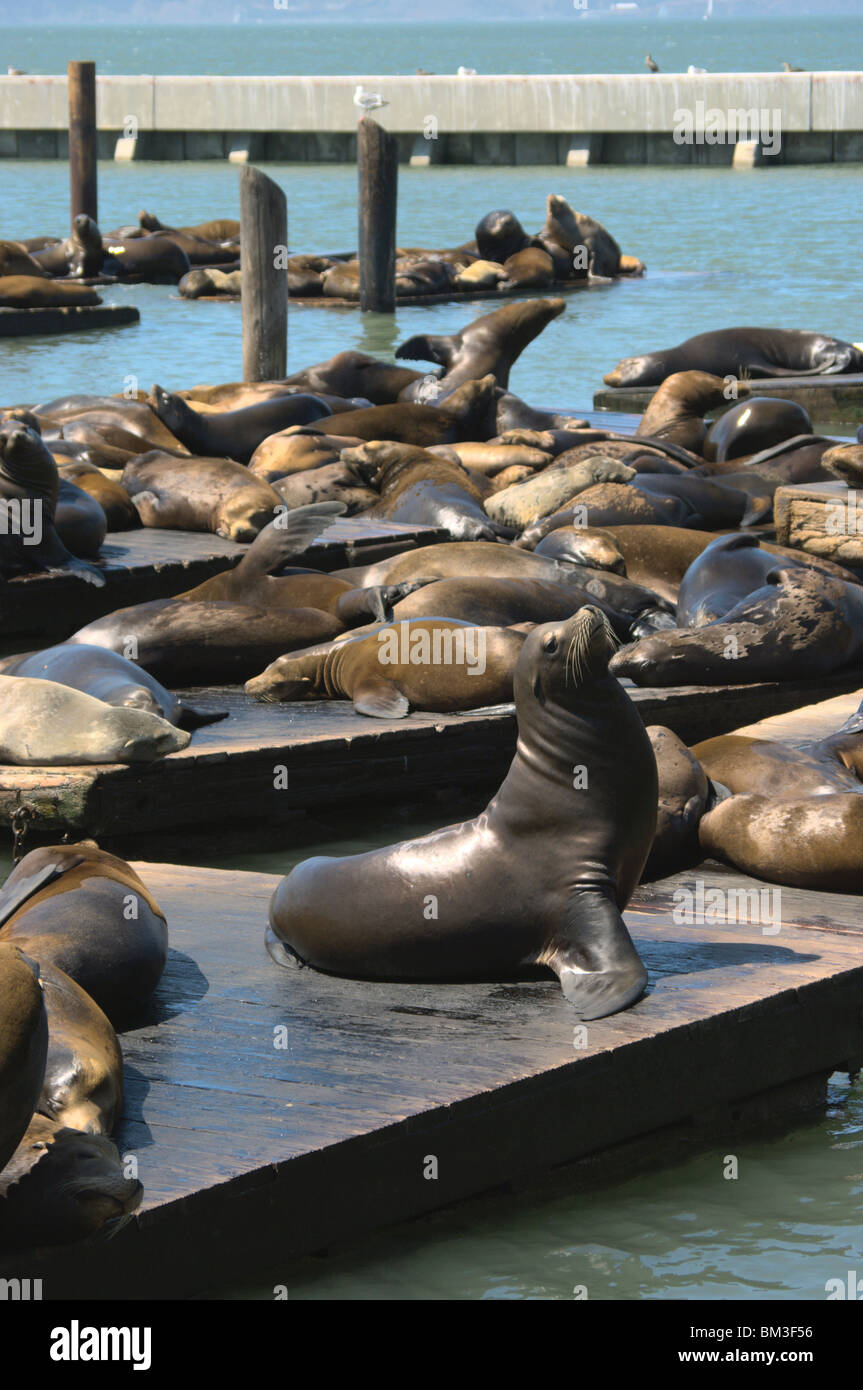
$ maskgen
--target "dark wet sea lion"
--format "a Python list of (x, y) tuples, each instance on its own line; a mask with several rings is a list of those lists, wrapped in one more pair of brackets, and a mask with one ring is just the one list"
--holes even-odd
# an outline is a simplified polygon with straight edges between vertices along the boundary
[(721, 619), (750, 594), (765, 585), (769, 574), (779, 566), (796, 567), (792, 558), (781, 559), (760, 547), (758, 537), (752, 534), (731, 534), (716, 538), (691, 562), (680, 583), (677, 605), (677, 619), (679, 627), (700, 627)]
[(700, 455), (708, 431), (704, 417), (707, 412), (726, 403), (725, 384), (720, 377), (703, 372), (687, 371), (672, 374), (659, 386), (641, 418), (636, 434), (669, 439)]
[(610, 386), (658, 385), (674, 372), (693, 370), (705, 371), (717, 376), (754, 377), (781, 377), (793, 375), (819, 375), (863, 371), (863, 352), (852, 345), (824, 334), (790, 330), (749, 327), (735, 327), (696, 335), (675, 347), (624, 359), (602, 379)]
[(331, 393), (344, 397), (363, 396), (376, 405), (395, 403), (401, 392), (414, 381), (423, 377), (425, 373), (380, 361), (362, 352), (349, 350), (338, 353), (327, 361), (307, 368), (286, 378), (288, 384), (297, 385), (314, 394)]
[(38, 963), (48, 1020), (49, 1042), (44, 1080), (37, 1107), (39, 1112), (63, 1126), (93, 1134), (110, 1134), (119, 1115), (123, 1086), (123, 1059), (114, 1029), (104, 1013), (93, 1000), (70, 976), (47, 961)]
[(317, 858), (303, 862), (282, 882), (271, 900), (268, 943), (275, 959), (356, 977), (403, 979), (479, 978), (529, 965), (547, 965), (558, 975), (565, 995), (582, 1018), (599, 1018), (636, 1002), (648, 979), (620, 915), (646, 861), (655, 830), (657, 793), (656, 765), (645, 729), (632, 703), (606, 670), (613, 639), (601, 614), (587, 607), (566, 622), (536, 628), (525, 641), (516, 667), (515, 696), (519, 727), (518, 749), (504, 783), (485, 811), (475, 819), (396, 846), (342, 859)]
[(525, 633), (506, 627), (486, 627), (438, 616), (385, 624), (370, 633), (280, 657), (246, 685), (246, 691), (267, 702), (294, 700), (351, 698), (356, 712), (374, 717), (395, 719), (405, 717), (411, 708), (449, 712), (508, 702), (512, 695), (512, 676)]
[(124, 656), (105, 648), (78, 643), (62, 643), (34, 653), (11, 657), (0, 661), (0, 672), (4, 676), (19, 676), (51, 681), (88, 694), (109, 705), (146, 711), (156, 715), (178, 727), (189, 730), (214, 722), (224, 716), (200, 712), (180, 701), (148, 673)]
[(122, 476), (122, 485), (129, 494), (144, 525), (188, 531), (208, 531), (240, 543), (252, 541), (283, 504), (281, 498), (268, 483), (252, 474), (242, 465), (226, 458), (198, 457), (180, 461), (157, 450), (143, 454), (127, 464)]
[(116, 1028), (138, 1012), (155, 988), (165, 967), (168, 937), (164, 914), (136, 873), (125, 861), (99, 850), (91, 840), (75, 844), (50, 846), (31, 851), (15, 866), (0, 893), (0, 940), (17, 945), (42, 966), (53, 965), (67, 974), (92, 997)]
[(668, 498), (682, 504), (686, 509), (685, 519), (682, 524), (699, 529), (716, 530), (729, 527), (752, 524), (770, 515), (772, 508), (768, 494), (756, 499), (739, 489), (716, 480), (684, 474), (675, 475), (640, 473), (632, 481), (631, 486), (644, 494), (652, 501)]
[(47, 1017), (36, 963), (24, 955), (12, 944), (0, 943), (0, 1172), (5, 1167), (23, 1136), (40, 1095), (48, 1050), (48, 1032)]
[(523, 248), (529, 239), (517, 217), (510, 210), (496, 210), (489, 213), (478, 222), (474, 233), (477, 253), (481, 259), (495, 261), (502, 264), (509, 257)]
[(55, 523), (60, 483), (57, 466), (49, 450), (35, 431), (20, 423), (12, 421), (0, 428), (0, 511), (4, 523), (0, 531), (0, 574), (8, 577), (40, 571), (68, 573), (98, 587), (105, 586), (104, 576), (85, 561), (72, 554), (61, 538)]
[(706, 459), (722, 462), (728, 459), (748, 457), (801, 434), (811, 434), (812, 428), (809, 416), (804, 408), (795, 402), (774, 397), (752, 396), (726, 410), (712, 425), (707, 433), (702, 451)]
[(0, 1250), (21, 1249), (66, 1244), (100, 1234), (111, 1235), (128, 1222), (141, 1201), (143, 1190), (140, 1180), (127, 1177), (117, 1149), (108, 1138), (60, 1126), (46, 1117), (35, 1113), (9, 1164), (0, 1172)]
[(108, 523), (104, 509), (98, 500), (71, 480), (61, 475), (58, 480), (58, 491), (54, 514), (54, 524), (61, 540), (73, 554), (83, 559), (97, 559), (107, 533)]
[(824, 892), (863, 893), (863, 795), (848, 792), (813, 796), (798, 800), (776, 800), (770, 796), (738, 795), (722, 801), (700, 821), (699, 834), (703, 852), (730, 863), (740, 871), (768, 881)]
[(70, 237), (58, 244), (33, 253), (33, 258), (49, 275), (76, 278), (92, 278), (104, 272), (113, 273), (111, 267), (105, 265), (107, 258), (102, 236), (97, 225), (93, 219), (82, 213), (74, 217)]
[(26, 308), (38, 307), (92, 306), (101, 304), (102, 300), (95, 290), (78, 284), (49, 280), (34, 276), (2, 276), (0, 280), (0, 307)]
[(647, 731), (657, 763), (659, 791), (656, 833), (643, 876), (646, 881), (664, 877), (697, 863), (699, 858), (698, 825), (711, 799), (711, 790), (708, 776), (698, 758), (697, 750), (691, 750), (670, 730), (663, 726), (648, 726)]
[(344, 629), (344, 624), (327, 612), (308, 608), (268, 611), (235, 602), (196, 601), (175, 598), (156, 600), (121, 610), (93, 621), (67, 640), (97, 645), (122, 653), (132, 649), (135, 661), (161, 681), (176, 686), (239, 682), (250, 677), (282, 653), (334, 638)]
[(523, 351), (551, 321), (563, 313), (566, 301), (559, 299), (532, 299), (506, 305), (473, 321), (458, 333), (450, 335), (417, 335), (400, 344), (395, 353), (396, 358), (431, 361), (444, 367), (436, 398), (443, 400), (460, 384), (492, 375), (497, 385), (507, 388), (511, 367)]
[(157, 233), (141, 237), (126, 239), (104, 237), (105, 258), (104, 271), (122, 279), (134, 278), (153, 284), (176, 284), (191, 268), (190, 258), (184, 249), (169, 237)]
[(775, 569), (768, 576), (768, 584), (750, 594), (726, 614), (722, 620), (700, 628), (656, 633), (621, 650), (612, 661), (613, 671), (644, 685), (734, 684), (815, 677), (849, 665), (863, 649), (863, 590), (811, 570)]
[(155, 385), (150, 398), (153, 410), (174, 435), (197, 455), (227, 458), (246, 464), (259, 445), (267, 436), (294, 424), (307, 424), (332, 415), (329, 407), (316, 397), (304, 394), (280, 396), (238, 410), (208, 414), (195, 411), (185, 401)]

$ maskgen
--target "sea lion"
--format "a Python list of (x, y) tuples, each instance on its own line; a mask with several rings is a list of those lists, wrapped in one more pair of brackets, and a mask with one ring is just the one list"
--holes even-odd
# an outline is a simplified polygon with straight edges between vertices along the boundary
[(369, 483), (379, 494), (378, 500), (365, 514), (370, 517), (405, 523), (442, 528), (454, 541), (483, 540), (491, 541), (510, 532), (490, 518), (483, 505), (482, 496), (463, 467), (420, 449), (392, 443), (370, 442), (342, 453), (342, 460), (356, 472), (361, 481)]
[(0, 276), (0, 307), (26, 308), (37, 307), (92, 306), (102, 304), (102, 299), (94, 290), (82, 285), (66, 283), (33, 276)]
[(487, 260), (478, 259), (456, 271), (454, 283), (456, 288), (460, 290), (468, 290), (491, 289), (495, 288), (503, 281), (508, 279), (507, 271), (498, 263)]
[(40, 1114), (34, 1115), (12, 1158), (0, 1174), (0, 1250), (21, 1249), (66, 1244), (97, 1235), (111, 1236), (129, 1221), (142, 1200), (143, 1189), (139, 1179), (127, 1177), (116, 1146), (106, 1137), (64, 1127)]
[(537, 247), (528, 247), (507, 258), (503, 266), (508, 284), (520, 288), (543, 288), (553, 283), (558, 276), (554, 260), (547, 250)]
[(576, 502), (544, 517), (530, 528), (533, 535), (540, 531), (544, 537), (561, 526), (577, 524), (600, 528), (625, 524), (686, 526), (692, 513), (684, 501), (669, 495), (652, 495), (628, 483), (607, 482), (592, 485), (579, 493)]
[(116, 447), (126, 448), (137, 453), (156, 448), (185, 457), (190, 452), (159, 418), (147, 401), (114, 396), (71, 395), (35, 405), (32, 410), (41, 424), (44, 435), (51, 428), (61, 425), (66, 438), (83, 439), (95, 436)]
[(213, 219), (197, 224), (175, 228), (161, 223), (157, 216), (143, 210), (138, 215), (138, 225), (144, 232), (179, 232), (185, 235), (219, 242), (240, 240), (241, 224), (237, 219)]
[(618, 652), (612, 662), (613, 671), (643, 685), (736, 684), (818, 676), (849, 665), (863, 649), (863, 590), (810, 570), (776, 568), (767, 577), (768, 582), (730, 610), (722, 620), (697, 629), (658, 632)]
[(112, 706), (81, 691), (46, 679), (5, 675), (0, 678), (0, 763), (26, 766), (148, 762), (183, 748), (189, 743), (190, 735), (144, 709)]
[[(490, 374), (478, 380), (467, 380), (436, 406), (405, 401), (342, 413), (336, 418), (339, 431), (368, 442), (376, 440), (416, 445), (420, 448), (463, 440), (483, 440), (496, 429), (495, 416), (496, 389), (494, 377)], [(309, 426), (309, 432), (328, 433), (328, 428), (316, 424)]]
[(825, 436), (807, 434), (793, 437), (743, 459), (731, 458), (721, 462), (709, 460), (692, 471), (703, 476), (735, 477), (742, 470), (758, 479), (761, 483), (783, 485), (830, 480), (831, 476), (821, 463), (824, 454), (834, 445), (835, 441)]
[(341, 462), (337, 461), (330, 464), (319, 466), (277, 478), (272, 484), (282, 500), (290, 510), (319, 502), (334, 501), (342, 504), (346, 515), (351, 516), (365, 511), (377, 502), (379, 496), (374, 490), (359, 483), (354, 472)]
[[(445, 369), (437, 384), (436, 398), (442, 401), (463, 383), (492, 375), (496, 384), (504, 389), (508, 386), (510, 370), (523, 351), (549, 323), (565, 311), (564, 299), (532, 299), (504, 305), (491, 313), (474, 320), (458, 333), (447, 336), (421, 334), (408, 339), (396, 348), (395, 358), (429, 361), (440, 365)], [(409, 399), (409, 393), (402, 392), (402, 399)]]
[(0, 943), (0, 1172), (4, 1168), (20, 1142), (39, 1099), (48, 1051), (48, 1026), (43, 994), (39, 984), (37, 965), (12, 944)]
[(287, 476), (309, 469), (317, 469), (321, 466), (339, 462), (345, 444), (336, 445), (340, 437), (307, 433), (304, 429), (292, 426), (287, 430), (268, 436), (255, 451), (248, 466), (250, 472), (271, 484)]
[(794, 330), (736, 327), (696, 335), (675, 347), (621, 360), (603, 379), (608, 386), (658, 385), (674, 372), (696, 370), (716, 375), (746, 378), (821, 375), (863, 371), (863, 351), (850, 344), (824, 334)]
[(487, 214), (478, 222), (474, 233), (477, 253), (481, 259), (503, 264), (508, 258), (518, 252), (530, 241), (517, 217), (510, 210), (496, 210)]
[[(475, 577), (442, 579), (420, 587), (392, 605), (393, 621), (439, 617), (456, 619), (487, 627), (495, 626), (508, 627), (528, 622), (543, 623), (568, 618), (579, 608), (598, 597), (588, 588), (589, 578), (585, 572), (584, 586), (579, 587), (570, 581), (558, 583), (545, 579)], [(629, 619), (617, 614), (618, 622), (626, 632), (629, 627)], [(613, 598), (608, 598), (608, 606), (613, 607)]]
[(252, 541), (284, 505), (278, 493), (264, 480), (249, 473), (246, 467), (227, 458), (198, 457), (180, 462), (174, 457), (155, 450), (143, 454), (126, 465), (122, 477), (122, 485), (129, 494), (144, 525), (188, 531), (209, 531), (230, 540), (242, 543)]
[(60, 475), (58, 479), (57, 499), (54, 511), (54, 525), (61, 540), (72, 553), (83, 559), (97, 559), (108, 530), (108, 520), (102, 505), (98, 500), (67, 477)]
[(773, 510), (770, 495), (754, 496), (723, 481), (684, 474), (669, 475), (663, 474), (637, 473), (632, 482), (632, 486), (653, 501), (672, 499), (686, 508), (680, 524), (700, 529), (714, 530), (742, 525), (751, 525), (768, 518)]
[[(750, 594), (766, 584), (770, 573), (777, 568), (777, 556), (760, 548), (758, 537), (752, 534), (733, 534), (716, 537), (692, 562), (681, 579), (677, 602), (677, 620), (680, 628), (700, 627), (721, 619)], [(786, 558), (779, 562), (787, 568), (804, 567), (791, 558)]]
[(0, 661), (0, 672), (4, 676), (28, 677), (47, 681), (80, 691), (108, 705), (146, 711), (182, 729), (191, 730), (219, 720), (225, 715), (199, 711), (178, 699), (148, 673), (126, 657), (105, 648), (78, 643), (62, 643), (35, 653), (11, 657)]
[(29, 278), (48, 278), (49, 273), (30, 252), (40, 248), (28, 248), (24, 243), (7, 240), (0, 240), (0, 277), (23, 276)]
[(104, 237), (105, 270), (121, 279), (130, 278), (153, 284), (175, 284), (192, 269), (190, 259), (183, 247), (170, 237), (155, 233), (146, 236), (126, 239)]
[(589, 254), (576, 221), (576, 216), (567, 201), (559, 195), (551, 195), (547, 197), (545, 222), (534, 241), (541, 246), (552, 259), (557, 279), (587, 279), (589, 272)]
[(104, 576), (84, 560), (71, 553), (59, 535), (55, 522), (60, 482), (57, 465), (38, 433), (21, 423), (11, 420), (0, 429), (0, 575), (11, 576), (41, 571), (67, 573), (99, 587), (105, 586)]
[(359, 351), (347, 350), (336, 354), (331, 359), (304, 369), (287, 377), (285, 383), (302, 389), (316, 395), (331, 393), (345, 398), (364, 397), (376, 405), (395, 403), (401, 392), (414, 381), (422, 378), (425, 374), (416, 370), (381, 361)]
[[(140, 519), (128, 493), (121, 484), (107, 477), (96, 464), (70, 458), (58, 464), (60, 478), (73, 483), (97, 502), (105, 515), (108, 531), (118, 531), (140, 527)], [(56, 463), (63, 455), (59, 455), (48, 446)]]
[(648, 881), (667, 876), (697, 863), (700, 857), (698, 838), (698, 825), (712, 798), (711, 784), (696, 752), (690, 749), (669, 729), (663, 726), (648, 726), (647, 731), (656, 760), (658, 775), (658, 810), (655, 836), (642, 877)]
[(560, 461), (536, 476), (498, 492), (486, 503), (488, 515), (503, 524), (521, 530), (562, 508), (565, 504), (599, 483), (625, 483), (635, 477), (635, 472), (618, 461), (598, 453), (579, 463), (567, 464)]
[(53, 276), (67, 276), (71, 278), (90, 278), (98, 276), (105, 270), (106, 253), (101, 234), (95, 221), (84, 213), (74, 216), (70, 237), (56, 245), (34, 252), (32, 257), (44, 271)]
[(397, 258), (395, 265), (395, 291), (397, 296), (402, 296), (452, 293), (455, 279), (455, 268), (448, 262), (426, 258)]
[(0, 893), (0, 941), (13, 943), (42, 966), (52, 965), (63, 971), (91, 996), (116, 1028), (136, 1015), (154, 990), (165, 967), (168, 940), (164, 914), (133, 869), (125, 861), (99, 850), (92, 840), (75, 844), (51, 846), (30, 851), (13, 869)]
[(238, 682), (249, 678), (282, 653), (332, 639), (344, 630), (344, 624), (328, 612), (311, 608), (268, 611), (235, 602), (172, 598), (156, 600), (122, 609), (92, 622), (67, 639), (71, 643), (93, 644), (117, 652), (134, 651), (136, 662), (159, 680), (177, 686)]
[(703, 741), (693, 747), (692, 752), (711, 779), (735, 795), (755, 794), (774, 800), (795, 800), (834, 793), (861, 792), (860, 779), (835, 754), (827, 740), (814, 742), (803, 748), (789, 745), (776, 740), (730, 733)]
[(330, 298), (341, 298), (357, 302), (360, 297), (360, 268), (357, 258), (346, 261), (335, 261), (320, 275), (320, 290), (323, 295)]
[(812, 425), (806, 410), (796, 402), (772, 397), (749, 396), (720, 415), (707, 432), (702, 451), (706, 459), (722, 462), (728, 459), (747, 457), (802, 434), (812, 434)]
[[(595, 277), (616, 277), (620, 272), (622, 255), (619, 245), (603, 225), (587, 214), (572, 212), (578, 234), (588, 253), (588, 266), (590, 274)], [(639, 273), (643, 268), (642, 263), (635, 258), (627, 257), (627, 273)]]
[[(708, 430), (704, 417), (706, 412), (727, 403), (726, 386), (721, 377), (698, 371), (686, 371), (672, 374), (661, 383), (641, 418), (636, 434), (669, 439), (700, 455)], [(743, 382), (738, 390), (748, 394), (748, 387)]]
[(178, 292), (182, 297), (193, 300), (205, 296), (240, 296), (242, 291), (242, 271), (238, 269), (227, 271), (214, 266), (196, 266), (181, 277), (178, 283)]
[(512, 442), (481, 442), (462, 441), (451, 444), (431, 446), (429, 451), (459, 462), (473, 474), (481, 473), (490, 478), (512, 467), (524, 467), (532, 472), (543, 469), (552, 462), (552, 453), (538, 448)]
[(293, 424), (308, 424), (331, 415), (330, 407), (316, 397), (302, 393), (275, 397), (238, 410), (204, 414), (194, 410), (182, 399), (154, 384), (149, 400), (153, 410), (170, 431), (196, 455), (229, 459), (247, 464), (257, 448), (266, 437)]
[(438, 617), (388, 623), (368, 633), (280, 657), (244, 686), (247, 692), (264, 702), (350, 698), (357, 713), (382, 718), (404, 718), (411, 708), (444, 712), (472, 709), (505, 702), (512, 698), (512, 676), (525, 633), (506, 627), (479, 627), (471, 623)]
[(614, 640), (601, 613), (587, 607), (562, 624), (545, 624), (526, 637), (515, 670), (515, 698), (520, 736), (514, 760), (500, 789), (480, 817), (402, 844), (345, 859), (317, 858), (303, 862), (282, 882), (271, 900), (268, 945), (275, 959), (356, 977), (403, 979), (480, 978), (532, 964), (551, 967), (579, 1017), (593, 1020), (627, 1007), (641, 996), (648, 978), (620, 915), (646, 862), (656, 825), (657, 775), (652, 749), (638, 712), (606, 668)]
[(863, 892), (863, 797), (858, 793), (832, 793), (795, 800), (778, 800), (762, 795), (737, 795), (722, 801), (703, 817), (698, 830), (703, 852), (730, 863), (740, 871), (764, 880), (817, 891), (856, 894)]
[(110, 1134), (119, 1114), (123, 1085), (123, 1060), (116, 1034), (107, 1017), (94, 1001), (70, 976), (47, 961), (39, 962), (39, 977), (44, 995), (48, 1021), (49, 1042), (45, 1073), (37, 1110), (60, 1125), (93, 1134)]

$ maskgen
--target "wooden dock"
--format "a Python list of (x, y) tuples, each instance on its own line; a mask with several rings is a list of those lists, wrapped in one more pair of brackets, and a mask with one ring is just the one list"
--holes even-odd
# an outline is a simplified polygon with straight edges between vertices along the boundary
[[(42, 573), (17, 577), (0, 586), (0, 640), (30, 635), (59, 641), (100, 616), (137, 603), (174, 596), (239, 563), (249, 548), (213, 534), (144, 527), (135, 530), (109, 533), (96, 564), (105, 574), (106, 584), (102, 589), (72, 576)], [(447, 539), (442, 529), (357, 518), (338, 518), (295, 562), (328, 571), (356, 564), (370, 564), (396, 553)]]
[[(572, 1186), (587, 1171), (626, 1173), (647, 1154), (674, 1163), (692, 1143), (723, 1141), (768, 1119), (791, 1119), (820, 1101), (830, 1072), (857, 1068), (863, 1060), (861, 901), (784, 889), (781, 933), (766, 937), (758, 924), (680, 925), (673, 918), (675, 888), (693, 884), (691, 873), (641, 889), (625, 916), (650, 974), (649, 994), (632, 1009), (580, 1028), (552, 977), (451, 984), (357, 982), (274, 966), (263, 947), (268, 902), (279, 876), (138, 863), (135, 867), (167, 913), (171, 942), (168, 965), (147, 1020), (122, 1036), (127, 1081), (116, 1139), (122, 1154), (135, 1156), (146, 1196), (137, 1217), (111, 1241), (5, 1256), (0, 1263), (3, 1277), (43, 1278), (44, 1299), (171, 1299), (263, 1283), (291, 1286), (291, 1260), (361, 1240), (386, 1226), (502, 1186), (535, 1182), (559, 1165), (573, 1163)], [(749, 881), (707, 864), (694, 872), (712, 882), (745, 886)]]
[[(423, 294), (396, 294), (396, 308), (424, 305), (453, 303), (467, 306), (474, 302), (489, 300), (519, 299), (554, 296), (581, 290), (595, 290), (640, 277), (624, 276), (614, 278), (597, 276), (588, 281), (556, 281), (541, 287), (510, 286), (504, 289), (495, 288)], [(359, 299), (321, 295), (307, 296), (289, 295), (290, 307), (359, 309)], [(198, 295), (186, 302), (241, 302), (241, 295), (230, 294), (222, 295)], [(176, 298), (185, 299), (181, 294)]]
[[(754, 395), (775, 397), (796, 402), (805, 408), (816, 430), (824, 429), (829, 432), (843, 426), (855, 429), (863, 420), (863, 374), (841, 374), (829, 376), (753, 378), (748, 382)], [(657, 387), (603, 387), (595, 392), (593, 400), (595, 409), (644, 412)]]
[(0, 337), (14, 337), (56, 334), (126, 326), (140, 321), (140, 312), (136, 307), (129, 305), (104, 305), (44, 306), (29, 308), (0, 307)]
[[(0, 766), (0, 826), (7, 825), (22, 807), (28, 808), (30, 837), (44, 841), (68, 832), (112, 839), (183, 829), (285, 822), (303, 812), (333, 808), (362, 799), (376, 804), (421, 796), (441, 787), (492, 791), (504, 774), (514, 753), (517, 732), (513, 704), (456, 714), (412, 712), (406, 719), (387, 720), (358, 715), (348, 701), (260, 704), (236, 686), (182, 691), (184, 698), (201, 709), (229, 710), (229, 718), (194, 732), (189, 747), (153, 763), (135, 766), (39, 767)], [(646, 724), (665, 724), (690, 744), (761, 718), (863, 686), (863, 673), (859, 670), (810, 681), (722, 687), (628, 688)]]

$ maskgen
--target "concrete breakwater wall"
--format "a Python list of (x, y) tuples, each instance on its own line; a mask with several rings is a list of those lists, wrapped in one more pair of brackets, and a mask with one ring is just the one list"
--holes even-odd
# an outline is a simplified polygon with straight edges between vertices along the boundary
[[(633, 163), (748, 165), (863, 160), (863, 72), (506, 76), (327, 77), (105, 76), (97, 78), (97, 118), (102, 158), (346, 161), (355, 159), (357, 110), (352, 97), (358, 82), (388, 102), (374, 114), (381, 124), (398, 136), (401, 158), (412, 163), (542, 164)], [(64, 158), (67, 153), (68, 94), (66, 76), (0, 76), (0, 158)]]

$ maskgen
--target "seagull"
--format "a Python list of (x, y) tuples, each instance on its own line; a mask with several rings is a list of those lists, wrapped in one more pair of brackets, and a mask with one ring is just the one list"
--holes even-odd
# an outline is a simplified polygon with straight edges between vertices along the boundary
[(800, 67), (793, 65), (786, 61), (783, 61), (782, 66), (785, 72), (802, 72), (807, 70)]
[(692, 65), (689, 65), (687, 69), (687, 75), (695, 75), (704, 74), (708, 71), (704, 68)]
[(645, 64), (650, 71), (657, 74), (660, 70), (658, 65), (652, 57), (650, 53), (647, 53), (645, 60)]
[(476, 69), (464, 66), (460, 66), (457, 70), (457, 74), (459, 77), (472, 76), (477, 75)]
[(26, 70), (19, 69), (9, 66), (6, 73), (10, 76), (26, 75)]
[(378, 109), (389, 104), (380, 94), (365, 92), (362, 85), (358, 85), (355, 90), (353, 100), (354, 104), (364, 112)]

